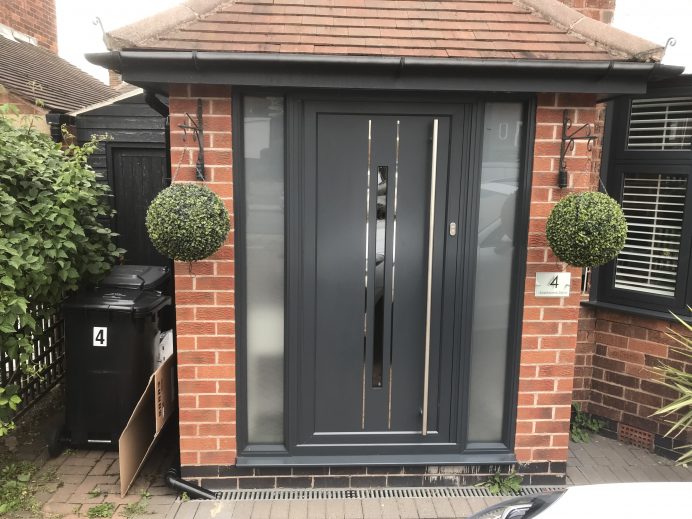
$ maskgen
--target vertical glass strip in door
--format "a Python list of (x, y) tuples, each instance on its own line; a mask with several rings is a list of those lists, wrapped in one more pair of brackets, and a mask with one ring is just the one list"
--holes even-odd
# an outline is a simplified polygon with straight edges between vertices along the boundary
[(246, 202), (243, 221), (245, 230), (246, 308), (246, 361), (248, 443), (277, 444), (284, 442), (284, 187), (284, 97), (245, 97), (243, 102), (244, 162), (244, 198)]
[(521, 168), (521, 149), (523, 141), (523, 105), (519, 103), (487, 103), (485, 110), (479, 214), (477, 260), (471, 354), (468, 430), (468, 442), (503, 442), (503, 434), (508, 350), (510, 333), (510, 303), (512, 299), (512, 268), (514, 256), (514, 234), (517, 194)]

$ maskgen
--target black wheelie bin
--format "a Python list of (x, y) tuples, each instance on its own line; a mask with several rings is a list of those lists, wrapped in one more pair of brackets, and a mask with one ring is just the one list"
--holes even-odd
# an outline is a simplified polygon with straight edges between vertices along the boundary
[(153, 370), (155, 347), (158, 341), (160, 328), (158, 320), (162, 310), (171, 304), (171, 298), (157, 291), (102, 287), (72, 295), (64, 304), (66, 359), (66, 427), (63, 433), (63, 441), (75, 447), (94, 445), (117, 448), (119, 437), (143, 391)]

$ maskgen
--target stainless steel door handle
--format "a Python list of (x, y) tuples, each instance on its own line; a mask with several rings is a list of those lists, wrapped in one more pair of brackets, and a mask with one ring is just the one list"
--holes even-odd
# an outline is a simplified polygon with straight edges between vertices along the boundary
[(426, 304), (426, 319), (425, 340), (424, 363), (423, 395), (422, 418), (422, 436), (427, 435), (428, 429), (428, 416), (429, 368), (431, 328), (432, 275), (434, 240), (436, 180), (437, 168), (438, 119), (433, 119), (433, 126), (430, 196), (430, 207), (428, 245), (427, 291)]

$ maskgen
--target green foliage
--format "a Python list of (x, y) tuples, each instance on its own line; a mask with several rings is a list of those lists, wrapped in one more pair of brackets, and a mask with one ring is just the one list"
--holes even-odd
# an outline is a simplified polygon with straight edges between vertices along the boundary
[(180, 498), (182, 502), (186, 502), (190, 501), (190, 498), (187, 492), (183, 491), (180, 496)]
[(87, 512), (87, 517), (91, 519), (98, 518), (111, 518), (115, 510), (115, 506), (113, 503), (105, 502), (100, 504), (90, 507)]
[(194, 184), (174, 184), (159, 193), (148, 209), (146, 217), (146, 227), (153, 244), (159, 252), (170, 258), (181, 261), (197, 261), (210, 256), (222, 246), (230, 230), (229, 214), (220, 198), (207, 187)]
[(98, 487), (96, 487), (89, 491), (88, 490), (88, 495), (91, 497), (95, 498), (105, 494), (107, 493)]
[(37, 470), (35, 466), (27, 462), (11, 463), (4, 466), (0, 471), (0, 516), (14, 512), (21, 511), (30, 511), (35, 509), (36, 505), (33, 499), (35, 488), (34, 476)]
[(523, 477), (517, 474), (514, 467), (508, 474), (503, 474), (499, 471), (498, 471), (483, 482), (477, 484), (476, 486), (487, 488), (492, 495), (512, 495), (517, 494), (520, 490)]
[[(666, 434), (675, 438), (692, 429), (692, 372), (669, 365), (663, 363), (656, 371), (664, 377), (664, 384), (678, 393), (679, 397), (653, 414), (667, 417), (675, 417), (668, 422), (672, 425)], [(692, 325), (675, 316), (682, 325), (691, 335), (685, 336), (679, 332), (671, 330), (667, 335), (678, 344), (672, 348), (690, 363), (692, 363)], [(692, 444), (680, 448), (683, 452), (677, 462), (684, 465), (692, 462)]]
[(583, 192), (569, 195), (558, 202), (551, 212), (546, 224), (546, 236), (553, 251), (560, 260), (577, 267), (595, 267), (606, 263), (614, 259), (624, 246), (627, 233), (627, 224), (622, 209), (615, 200), (605, 194), (597, 192)]
[(140, 492), (140, 498), (138, 502), (127, 504), (120, 513), (120, 514), (127, 518), (131, 518), (147, 514), (147, 508), (150, 495), (147, 491)]
[[(39, 375), (32, 364), (33, 338), (40, 330), (36, 323), (51, 315), (55, 307), (68, 293), (77, 289), (81, 283), (95, 280), (110, 269), (111, 264), (123, 253), (112, 242), (113, 233), (98, 220), (112, 214), (105, 202), (109, 187), (97, 181), (97, 176), (87, 164), (87, 159), (97, 146), (96, 139), (81, 147), (71, 144), (63, 149), (46, 135), (29, 128), (14, 128), (7, 117), (13, 111), (7, 104), (0, 107), (0, 266), (0, 350), (18, 362), (22, 372), (31, 375)], [(16, 386), (6, 385), (0, 395), (0, 436), (8, 431), (8, 424), (19, 401)]]
[(579, 443), (584, 443), (590, 441), (590, 433), (597, 433), (604, 427), (605, 423), (601, 420), (590, 416), (581, 410), (579, 406), (574, 402), (572, 405), (572, 415), (570, 425), (570, 437), (572, 441)]

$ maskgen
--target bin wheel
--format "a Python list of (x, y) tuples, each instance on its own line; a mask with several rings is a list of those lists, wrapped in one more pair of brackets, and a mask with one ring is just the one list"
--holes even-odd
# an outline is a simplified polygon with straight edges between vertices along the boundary
[(51, 458), (54, 458), (60, 455), (63, 451), (65, 447), (65, 443), (63, 433), (63, 427), (59, 427), (49, 432), (48, 439), (48, 453)]

